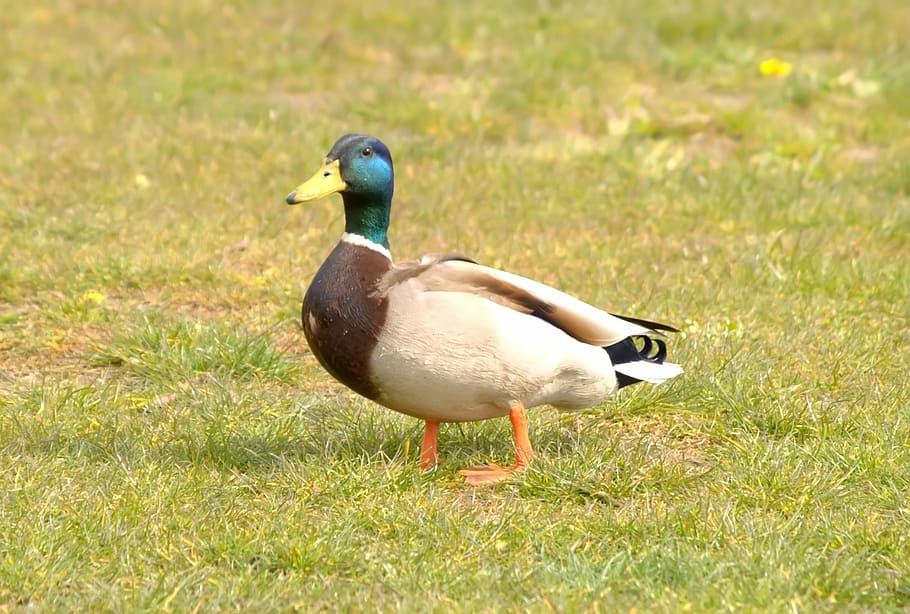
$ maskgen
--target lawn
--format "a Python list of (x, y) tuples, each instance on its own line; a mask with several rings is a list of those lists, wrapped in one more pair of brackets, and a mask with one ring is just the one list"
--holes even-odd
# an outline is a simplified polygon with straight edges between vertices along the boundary
[[(910, 9), (904, 0), (857, 2), (518, 2), (486, 3), (102, 2), (7, 2), (0, 14), (0, 558), (0, 611), (645, 611), (892, 611), (910, 607)], [(309, 354), (298, 321), (303, 290), (343, 230), (340, 198), (291, 209), (283, 197), (317, 168), (334, 139), (347, 132), (374, 133), (390, 146), (397, 166), (391, 242), (397, 258), (452, 251), (557, 286), (598, 306), (678, 325), (669, 350), (687, 373), (664, 387), (633, 386), (595, 409), (572, 415), (541, 407), (530, 414), (539, 462), (510, 483), (475, 490), (461, 483), (457, 468), (512, 455), (508, 419), (442, 427), (443, 466), (432, 474), (417, 471), (422, 424), (373, 405), (333, 382)]]

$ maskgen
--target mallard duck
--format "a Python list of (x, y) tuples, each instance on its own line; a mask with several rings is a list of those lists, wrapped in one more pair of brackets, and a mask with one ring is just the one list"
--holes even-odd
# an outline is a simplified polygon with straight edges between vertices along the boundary
[(440, 423), (476, 421), (509, 415), (513, 427), (516, 461), (512, 466), (486, 465), (460, 470), (468, 484), (496, 483), (530, 464), (534, 456), (528, 433), (526, 409), (545, 404), (570, 411), (594, 406), (624, 387), (639, 382), (658, 384), (683, 373), (679, 366), (665, 361), (667, 350), (662, 331), (677, 332), (673, 327), (643, 319), (615, 316), (541, 283), (479, 264), (465, 256), (432, 254), (413, 261), (393, 263), (388, 236), (394, 182), (392, 157), (386, 144), (371, 136), (348, 133), (333, 145), (320, 169), (285, 198), (289, 205), (311, 202), (339, 192), (344, 204), (345, 230), (339, 242), (321, 266), (305, 294), (302, 307), (302, 327), (313, 355), (333, 377), (359, 394), (390, 409), (425, 421), (425, 430), (419, 457), (422, 470), (433, 469), (440, 461), (437, 442)]

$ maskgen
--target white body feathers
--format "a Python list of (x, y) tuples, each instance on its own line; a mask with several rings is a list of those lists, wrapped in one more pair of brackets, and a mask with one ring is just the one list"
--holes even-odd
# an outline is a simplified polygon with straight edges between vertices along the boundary
[(394, 410), (426, 420), (449, 422), (481, 420), (508, 414), (511, 406), (520, 401), (527, 408), (547, 403), (563, 409), (579, 409), (594, 406), (614, 393), (618, 387), (616, 372), (656, 384), (683, 372), (677, 364), (642, 361), (613, 365), (604, 347), (635, 335), (660, 335), (647, 327), (621, 319), (559, 291), (526, 278), (462, 260), (428, 256), (419, 261), (397, 264), (380, 284), (378, 292), (388, 300), (388, 313), (369, 362), (371, 377), (379, 392), (377, 401)]

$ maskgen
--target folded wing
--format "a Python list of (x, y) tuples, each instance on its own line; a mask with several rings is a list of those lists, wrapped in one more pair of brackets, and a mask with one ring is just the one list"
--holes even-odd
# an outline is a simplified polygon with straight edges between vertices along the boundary
[(671, 326), (634, 318), (625, 318), (608, 313), (556, 289), (523, 277), (481, 265), (459, 255), (434, 255), (425, 256), (418, 261), (398, 263), (379, 284), (378, 292), (387, 292), (397, 284), (412, 281), (420, 284), (428, 291), (464, 292), (482, 296), (497, 303), (545, 320), (581, 342), (602, 347), (610, 346), (629, 337), (654, 335), (661, 336), (660, 330), (675, 331)]

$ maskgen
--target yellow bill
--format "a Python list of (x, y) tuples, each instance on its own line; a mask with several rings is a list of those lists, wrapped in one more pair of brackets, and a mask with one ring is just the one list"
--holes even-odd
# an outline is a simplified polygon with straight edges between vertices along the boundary
[(300, 185), (286, 197), (286, 201), (289, 205), (311, 202), (341, 191), (348, 186), (341, 177), (339, 160), (335, 160), (326, 164), (309, 179)]

